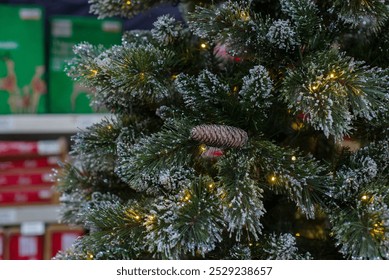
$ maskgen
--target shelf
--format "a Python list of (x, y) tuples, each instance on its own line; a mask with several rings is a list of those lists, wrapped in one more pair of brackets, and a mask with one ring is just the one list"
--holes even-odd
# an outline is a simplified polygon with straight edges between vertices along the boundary
[(60, 206), (58, 205), (38, 205), (36, 206), (24, 206), (8, 207), (0, 208), (0, 226), (18, 225), (22, 223), (31, 222), (40, 222), (49, 223), (58, 222), (59, 218), (59, 214)]
[(93, 124), (110, 115), (107, 114), (45, 114), (43, 115), (4, 115), (0, 116), (0, 134), (41, 134), (39, 133), (48, 134), (72, 134)]

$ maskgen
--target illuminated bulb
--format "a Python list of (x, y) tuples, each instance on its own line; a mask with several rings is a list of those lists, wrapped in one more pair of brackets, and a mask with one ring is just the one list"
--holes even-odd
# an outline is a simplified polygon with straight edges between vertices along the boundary
[(152, 225), (156, 219), (156, 216), (154, 215), (148, 215), (146, 218), (146, 224), (148, 225)]
[(211, 191), (214, 187), (214, 184), (212, 183), (208, 185), (208, 187)]
[(90, 253), (87, 253), (87, 259), (89, 260), (93, 260), (94, 259), (94, 255)]
[(300, 237), (301, 235), (301, 234), (297, 232), (295, 235), (296, 237)]
[(365, 202), (366, 201), (369, 199), (369, 196), (365, 194), (366, 195), (362, 195), (361, 200)]
[(145, 76), (145, 75), (142, 71), (139, 75), (141, 80), (144, 80)]
[(332, 79), (336, 77), (336, 76), (333, 72), (331, 73), (330, 73), (329, 77)]
[(171, 77), (172, 80), (175, 80), (177, 77), (177, 75), (173, 74)]
[(91, 73), (90, 76), (93, 77), (97, 75), (98, 71), (94, 69), (90, 70)]
[(385, 234), (385, 229), (381, 222), (379, 222), (374, 224), (372, 229), (370, 230), (370, 234), (374, 237), (378, 239), (383, 239)]
[(201, 152), (205, 152), (207, 149), (206, 145), (202, 144), (204, 145), (200, 145), (200, 148)]
[(202, 49), (206, 49), (207, 48), (207, 44), (205, 43), (201, 43), (200, 46)]
[(190, 193), (188, 193), (183, 197), (183, 201), (186, 202), (188, 202), (191, 198), (191, 197)]
[(300, 122), (293, 122), (291, 125), (292, 129), (296, 131), (297, 131), (303, 128), (304, 127), (304, 123)]
[(140, 216), (138, 215), (137, 214), (134, 218), (137, 220), (140, 220)]
[(107, 128), (108, 130), (112, 130), (112, 126), (110, 125), (108, 125)]
[(292, 161), (296, 161), (297, 160), (296, 156), (292, 156), (291, 159)]
[(226, 197), (227, 193), (226, 192), (222, 190), (222, 192), (221, 190), (219, 194), (221, 199), (224, 199)]
[(271, 176), (270, 180), (272, 181), (270, 182), (275, 182), (276, 181), (276, 177), (275, 176)]
[(250, 18), (249, 14), (246, 12), (245, 11), (241, 11), (240, 14), (241, 19), (244, 21), (248, 21)]
[(127, 5), (131, 5), (131, 1), (129, 0), (127, 1), (126, 2)]
[(239, 89), (238, 86), (234, 86), (233, 89), (233, 90), (234, 93), (238, 92)]

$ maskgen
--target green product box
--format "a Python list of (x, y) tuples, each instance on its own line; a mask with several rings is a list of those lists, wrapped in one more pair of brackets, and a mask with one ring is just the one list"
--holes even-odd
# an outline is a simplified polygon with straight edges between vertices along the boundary
[(47, 112), (47, 89), (45, 79), (44, 33), (44, 11), (42, 7), (35, 5), (12, 5), (0, 4), (0, 110), (0, 114), (31, 113), (43, 113)]
[(65, 71), (65, 67), (70, 59), (74, 57), (73, 48), (77, 43), (86, 42), (96, 45), (102, 45), (107, 48), (121, 43), (122, 31), (122, 21), (115, 19), (109, 19), (103, 20), (91, 17), (67, 16), (56, 16), (51, 19), (51, 36), (49, 66), (49, 107), (51, 113), (93, 113), (94, 111), (90, 104), (90, 100), (87, 94), (93, 94), (93, 89), (84, 87), (67, 76)]

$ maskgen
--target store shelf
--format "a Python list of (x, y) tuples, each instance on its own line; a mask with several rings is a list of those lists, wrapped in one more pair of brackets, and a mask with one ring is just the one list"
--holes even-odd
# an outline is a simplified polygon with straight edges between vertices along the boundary
[(45, 114), (43, 115), (6, 115), (0, 116), (0, 134), (65, 134), (72, 134), (93, 124), (108, 116), (107, 114)]
[(0, 208), (0, 226), (4, 226), (17, 225), (28, 222), (40, 222), (49, 223), (58, 222), (60, 206), (58, 205), (38, 205), (36, 206), (26, 206), (8, 207)]

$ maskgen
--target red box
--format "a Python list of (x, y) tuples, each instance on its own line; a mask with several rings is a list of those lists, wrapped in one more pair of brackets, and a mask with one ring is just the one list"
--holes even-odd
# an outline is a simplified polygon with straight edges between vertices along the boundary
[(44, 252), (44, 236), (26, 235), (21, 235), (19, 228), (12, 228), (7, 231), (7, 238), (6, 253), (7, 259), (12, 260), (42, 260)]
[(50, 225), (46, 228), (45, 241), (45, 256), (44, 254), (45, 259), (52, 259), (60, 251), (64, 251), (68, 249), (74, 242), (78, 238), (84, 234), (84, 230), (79, 227), (71, 227), (67, 225), (57, 224), (59, 225)]
[(17, 157), (21, 156), (42, 155), (58, 155), (65, 154), (67, 150), (67, 142), (65, 138), (60, 138), (57, 140), (50, 140), (28, 141), (0, 141), (0, 157)]
[(24, 170), (24, 172), (19, 174), (4, 174), (0, 173), (0, 188), (4, 187), (13, 186), (24, 186), (29, 187), (27, 186), (46, 185), (52, 185), (53, 183), (52, 174), (52, 170), (41, 170), (43, 171), (33, 173), (29, 173), (28, 170)]
[(34, 157), (19, 159), (12, 159), (5, 161), (0, 162), (0, 171), (10, 172), (15, 170), (16, 169), (24, 169), (41, 168), (54, 167), (58, 167), (58, 162), (64, 159), (58, 156), (48, 156), (46, 157), (40, 157), (32, 158)]
[(49, 204), (58, 203), (58, 194), (54, 191), (52, 186), (34, 186), (26, 188), (25, 186), (19, 186), (15, 187), (6, 187), (0, 188), (0, 205), (2, 206), (34, 204)]

